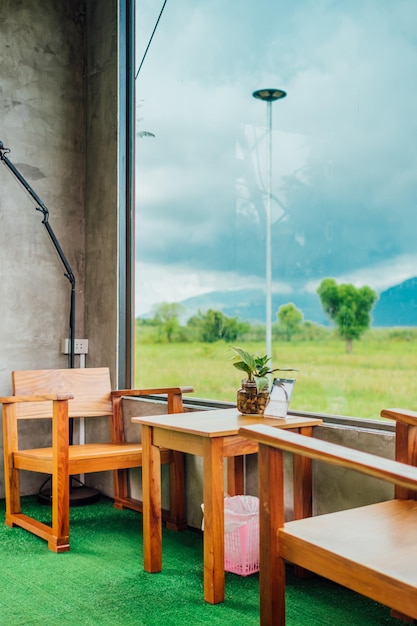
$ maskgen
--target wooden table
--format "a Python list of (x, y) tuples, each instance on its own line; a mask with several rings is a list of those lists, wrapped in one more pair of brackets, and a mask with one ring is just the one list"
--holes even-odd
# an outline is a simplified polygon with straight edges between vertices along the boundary
[[(228, 409), (201, 411), (146, 417), (133, 417), (132, 422), (142, 425), (143, 462), (142, 467), (144, 569), (149, 572), (159, 572), (162, 568), (162, 535), (160, 447), (203, 457), (204, 544), (204, 598), (208, 603), (216, 604), (224, 601), (224, 458), (228, 458), (228, 494), (243, 493), (243, 455), (258, 452), (257, 443), (238, 435), (239, 428), (259, 423), (294, 430), (311, 437), (313, 426), (321, 424), (322, 420), (293, 415), (281, 419), (242, 415), (234, 408)], [(297, 519), (311, 515), (311, 460), (296, 456), (294, 460), (294, 482), (299, 486), (294, 492), (294, 517)]]

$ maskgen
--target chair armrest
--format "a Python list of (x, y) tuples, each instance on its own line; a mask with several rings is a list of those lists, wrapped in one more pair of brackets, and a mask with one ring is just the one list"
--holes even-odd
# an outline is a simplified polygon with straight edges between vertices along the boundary
[(183, 386), (179, 387), (170, 387), (164, 388), (146, 389), (136, 390), (132, 389), (116, 390), (112, 391), (111, 395), (116, 397), (125, 396), (138, 396), (138, 397), (146, 395), (158, 395), (172, 393), (180, 394), (186, 393), (190, 393), (194, 392), (194, 388), (190, 386)]
[(350, 469), (417, 491), (417, 467), (409, 465), (360, 451), (299, 434), (264, 425), (255, 425), (239, 429), (239, 435), (249, 439), (253, 439), (262, 444), (285, 451)]
[(194, 391), (193, 387), (187, 386), (180, 387), (159, 388), (136, 390), (129, 389), (112, 391), (111, 395), (115, 403), (122, 403), (121, 397), (139, 397), (147, 395), (167, 395), (167, 411), (169, 414), (174, 413), (179, 413), (183, 411), (183, 393), (189, 393)]
[(389, 418), (399, 422), (413, 426), (417, 426), (417, 412), (410, 410), (399, 408), (389, 408), (387, 409), (383, 409), (380, 414), (382, 418), (383, 417)]
[(57, 394), (45, 393), (47, 394), (33, 396), (29, 395), (22, 395), (14, 396), (0, 397), (0, 404), (13, 404), (25, 402), (39, 402), (61, 400), (68, 400), (73, 399), (74, 395), (66, 393), (61, 393)]

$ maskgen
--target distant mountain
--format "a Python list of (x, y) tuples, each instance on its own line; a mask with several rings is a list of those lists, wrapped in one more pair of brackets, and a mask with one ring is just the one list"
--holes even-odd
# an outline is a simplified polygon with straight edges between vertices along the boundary
[(373, 326), (380, 327), (409, 326), (417, 326), (417, 276), (405, 281), (382, 292), (373, 310)]
[[(263, 289), (243, 289), (239, 290), (217, 291), (189, 298), (181, 302), (184, 307), (184, 312), (181, 316), (182, 324), (199, 311), (204, 312), (210, 309), (217, 310), (230, 317), (237, 317), (243, 321), (248, 321), (253, 324), (265, 322), (265, 295)], [(372, 327), (417, 326), (417, 276), (381, 292), (372, 312)], [(272, 311), (274, 320), (280, 306), (291, 302), (304, 314), (304, 319), (323, 325), (329, 325), (329, 320), (325, 317), (318, 295), (314, 293), (298, 292), (290, 294), (272, 294)]]
[[(234, 317), (253, 323), (263, 323), (265, 319), (265, 295), (262, 289), (244, 289), (242, 290), (231, 290), (223, 292), (212, 292), (187, 299), (182, 302), (186, 309), (185, 320), (199, 311), (203, 312), (209, 309), (220, 310), (227, 316)], [(417, 277), (413, 277), (380, 293), (372, 313), (372, 327), (417, 326)], [(281, 305), (291, 302), (303, 313), (304, 319), (324, 325), (329, 325), (329, 321), (324, 314), (318, 295), (314, 293), (299, 292), (290, 294), (272, 294), (272, 311), (274, 316)]]
[[(265, 294), (262, 289), (243, 289), (221, 292), (212, 292), (184, 300), (181, 304), (186, 307), (186, 319), (200, 311), (204, 312), (209, 309), (219, 310), (229, 317), (237, 317), (243, 321), (254, 323), (264, 322), (266, 313)], [(272, 294), (272, 312), (274, 317), (281, 305), (291, 302), (303, 312), (304, 319), (327, 325), (329, 323), (323, 312), (318, 295), (305, 292), (289, 294)]]

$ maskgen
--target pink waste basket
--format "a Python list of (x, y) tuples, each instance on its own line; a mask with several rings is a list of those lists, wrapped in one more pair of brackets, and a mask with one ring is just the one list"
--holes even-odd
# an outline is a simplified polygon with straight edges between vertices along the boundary
[[(237, 574), (241, 576), (246, 576), (259, 571), (259, 500), (256, 496), (240, 495), (239, 496), (225, 497), (224, 504), (224, 526), (225, 530), (224, 539), (224, 567), (225, 571)], [(204, 513), (204, 504), (202, 504), (202, 509)]]

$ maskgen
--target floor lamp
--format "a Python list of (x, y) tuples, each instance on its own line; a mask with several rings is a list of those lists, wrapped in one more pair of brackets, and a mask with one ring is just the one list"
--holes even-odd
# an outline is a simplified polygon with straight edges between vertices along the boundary
[[(15, 166), (6, 155), (11, 152), (9, 148), (5, 148), (3, 142), (0, 140), (0, 159), (13, 175), (29, 194), (34, 201), (36, 209), (42, 213), (43, 217), (42, 222), (55, 249), (64, 267), (64, 275), (70, 283), (71, 287), (69, 324), (69, 368), (74, 368), (75, 344), (75, 278), (69, 263), (61, 247), (49, 222), (49, 212), (46, 206)], [(87, 488), (78, 481), (80, 485), (76, 490), (71, 490), (71, 504), (83, 504), (96, 500), (98, 496), (97, 490)], [(39, 491), (39, 500), (48, 504), (51, 500), (51, 490), (44, 487), (51, 480), (48, 478), (43, 484)], [(70, 446), (73, 442), (73, 419), (69, 420), (69, 438)]]

